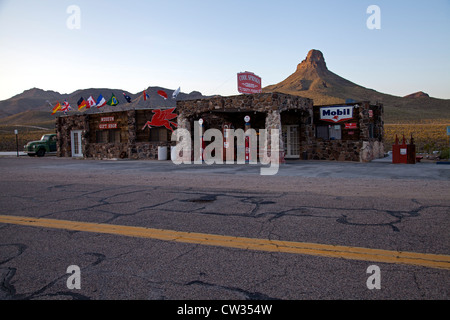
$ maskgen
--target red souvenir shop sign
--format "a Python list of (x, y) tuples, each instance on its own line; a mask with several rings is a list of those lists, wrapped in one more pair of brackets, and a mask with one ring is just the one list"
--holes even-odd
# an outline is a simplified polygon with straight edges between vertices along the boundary
[(345, 123), (345, 129), (357, 129), (357, 123)]
[(246, 72), (239, 73), (237, 74), (238, 86), (238, 91), (239, 93), (248, 94), (261, 93), (262, 91), (262, 84), (261, 77), (258, 76), (251, 72), (246, 71)]
[(114, 123), (115, 118), (112, 116), (110, 117), (101, 117), (99, 127), (99, 129), (103, 130), (106, 129), (116, 129), (118, 128), (118, 124), (116, 123)]

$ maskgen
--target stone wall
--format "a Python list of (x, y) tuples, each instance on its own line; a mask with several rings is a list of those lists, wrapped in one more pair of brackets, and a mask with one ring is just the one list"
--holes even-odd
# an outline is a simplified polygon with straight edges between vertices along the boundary
[[(344, 132), (342, 140), (331, 140), (313, 139), (304, 151), (308, 160), (326, 160), (349, 161), (367, 162), (377, 158), (384, 158), (384, 132), (383, 107), (381, 104), (373, 105), (366, 101), (354, 104), (353, 119), (347, 122), (356, 122), (358, 127), (355, 131), (353, 138)], [(324, 124), (331, 124), (319, 120), (319, 110), (321, 106), (314, 106), (314, 121), (315, 125)]]
[(84, 158), (92, 158), (97, 160), (110, 159), (117, 159), (122, 158), (120, 159), (128, 158), (127, 150), (128, 146), (126, 143), (117, 143), (113, 144), (111, 143), (90, 143), (85, 147)]
[[(217, 97), (204, 99), (177, 101), (178, 123), (178, 128), (186, 129), (192, 133), (192, 128), (193, 122), (203, 117), (210, 118), (209, 114), (214, 114), (225, 119), (227, 113), (242, 114), (242, 120), (244, 114), (248, 113), (251, 116), (257, 113), (261, 113), (265, 114), (265, 119), (263, 122), (263, 128), (255, 128), (258, 129), (268, 129), (270, 134), (270, 129), (279, 129), (280, 136), (279, 143), (279, 147), (280, 161), (284, 161), (283, 150), (283, 143), (281, 133), (281, 113), (286, 111), (295, 110), (303, 112), (303, 116), (309, 119), (309, 123), (304, 126), (305, 135), (309, 140), (313, 135), (313, 129), (311, 120), (313, 116), (313, 100), (281, 93), (260, 93), (262, 94), (242, 95), (223, 97)], [(220, 129), (215, 121), (216, 129)], [(243, 119), (240, 126), (244, 127)], [(270, 149), (266, 151), (270, 155)], [(272, 144), (268, 143), (269, 147)]]
[[(264, 163), (266, 163), (270, 161), (269, 157), (272, 155), (272, 152), (279, 152), (279, 160), (281, 163), (285, 161), (284, 148), (284, 144), (281, 133), (282, 128), (280, 111), (275, 109), (270, 109), (267, 113), (265, 125), (267, 132), (266, 144), (264, 146), (260, 146), (260, 155), (262, 155)], [(272, 130), (278, 130), (279, 136), (279, 146), (277, 151), (274, 147), (274, 145), (272, 142)]]
[(57, 145), (57, 156), (62, 157), (72, 157), (71, 142), (71, 130), (82, 130), (83, 132), (82, 137), (83, 155), (85, 150), (85, 146), (89, 144), (89, 128), (88, 117), (85, 115), (75, 115), (71, 116), (61, 116), (56, 118)]
[(362, 145), (361, 141), (336, 140), (332, 140), (322, 141), (317, 140), (309, 146), (305, 148), (307, 155), (307, 160), (324, 160), (347, 161), (360, 161), (360, 152)]
[[(56, 117), (57, 145), (57, 156), (62, 157), (71, 157), (71, 131), (76, 130), (82, 130), (82, 149), (84, 158), (91, 158), (99, 160), (104, 159), (158, 159), (158, 147), (163, 146), (168, 148), (168, 157), (170, 157), (170, 147), (176, 144), (170, 141), (158, 142), (149, 142), (137, 141), (138, 130), (142, 129), (137, 126), (136, 116), (137, 114), (135, 110), (128, 111), (122, 111), (114, 113), (88, 114), (65, 116)], [(121, 120), (120, 135), (122, 141), (114, 143), (96, 143), (95, 130), (99, 116), (109, 116), (113, 114), (115, 118)]]
[[(305, 98), (279, 93), (263, 93), (259, 94), (177, 101), (177, 121), (179, 129), (185, 129), (193, 135), (193, 123), (201, 118), (206, 118), (210, 126), (220, 129), (221, 124), (231, 120), (236, 123), (235, 128), (244, 128), (244, 115), (251, 115), (251, 128), (260, 129), (279, 129), (280, 134), (279, 145), (280, 162), (284, 161), (284, 149), (281, 131), (283, 125), (299, 125), (300, 149), (300, 159), (317, 160), (358, 161), (366, 162), (384, 156), (384, 134), (383, 109), (382, 105), (371, 105), (367, 102), (355, 103), (353, 122), (357, 122), (358, 128), (354, 135), (350, 136), (346, 133), (343, 140), (324, 140), (316, 138), (315, 127), (321, 123), (317, 121), (318, 106), (313, 106), (313, 101)], [(171, 147), (176, 145), (176, 141), (149, 141), (149, 133), (142, 130), (145, 122), (150, 120), (153, 114), (152, 109), (122, 111), (108, 114), (114, 114), (115, 119), (120, 119), (120, 143), (96, 143), (96, 133), (99, 114), (83, 114), (67, 116), (61, 116), (56, 119), (57, 142), (57, 156), (62, 157), (71, 157), (71, 138), (70, 134), (72, 130), (82, 130), (82, 138), (83, 154), (85, 158), (104, 159), (120, 158), (133, 159), (158, 159), (158, 147), (167, 147), (167, 155), (170, 159)], [(260, 146), (260, 154), (270, 154), (271, 150), (264, 150), (264, 146)], [(185, 154), (183, 160), (192, 160), (192, 155)], [(190, 144), (193, 151), (193, 139)]]
[(368, 162), (375, 159), (379, 158), (383, 158), (385, 153), (384, 145), (383, 141), (370, 140), (372, 141), (363, 141), (363, 144), (361, 149), (360, 150), (360, 161), (363, 162)]
[(179, 126), (183, 119), (199, 118), (202, 113), (211, 112), (222, 112), (226, 111), (233, 112), (249, 112), (247, 111), (262, 112), (275, 111), (279, 112), (296, 109), (299, 110), (311, 110), (314, 102), (310, 99), (304, 98), (297, 96), (293, 96), (281, 93), (262, 93), (260, 94), (231, 96), (227, 97), (217, 97), (206, 99), (204, 99), (177, 101), (177, 111), (180, 116), (178, 119)]

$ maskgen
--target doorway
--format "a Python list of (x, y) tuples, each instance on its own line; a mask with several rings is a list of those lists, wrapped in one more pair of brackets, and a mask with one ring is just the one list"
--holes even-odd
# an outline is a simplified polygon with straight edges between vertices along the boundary
[(282, 126), (282, 130), (283, 142), (284, 146), (285, 158), (290, 159), (300, 159), (300, 138), (299, 125), (286, 125)]
[(72, 157), (83, 157), (82, 148), (82, 130), (74, 130), (72, 131), (71, 132), (71, 149)]

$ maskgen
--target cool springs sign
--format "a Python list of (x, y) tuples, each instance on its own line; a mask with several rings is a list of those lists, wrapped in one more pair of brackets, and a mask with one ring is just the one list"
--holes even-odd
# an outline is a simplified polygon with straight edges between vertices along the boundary
[(322, 120), (336, 123), (352, 119), (353, 117), (353, 106), (333, 106), (331, 107), (324, 107), (320, 108), (320, 119)]
[(251, 72), (245, 71), (247, 72), (238, 73), (238, 90), (240, 93), (247, 94), (261, 93), (262, 91), (262, 85), (261, 78), (253, 73)]

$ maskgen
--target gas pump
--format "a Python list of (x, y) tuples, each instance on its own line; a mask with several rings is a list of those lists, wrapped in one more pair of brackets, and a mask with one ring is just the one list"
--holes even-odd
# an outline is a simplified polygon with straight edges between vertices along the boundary
[(204, 160), (204, 153), (203, 155), (205, 148), (205, 142), (203, 136), (204, 132), (204, 128), (203, 123), (204, 125), (204, 121), (201, 117), (198, 121), (198, 122), (200, 126), (200, 145), (199, 160), (203, 162)]
[(234, 162), (234, 151), (231, 146), (234, 148), (234, 143), (232, 144), (230, 142), (230, 131), (232, 128), (232, 124), (230, 123), (225, 123), (222, 125), (223, 137), (223, 161), (226, 161), (226, 159), (232, 159)]
[[(250, 153), (251, 149), (250, 142), (250, 138), (246, 133), (245, 138), (245, 162), (248, 163), (250, 162)], [(250, 115), (249, 117), (248, 115), (244, 117), (245, 125), (245, 132), (251, 128), (250, 121)]]

